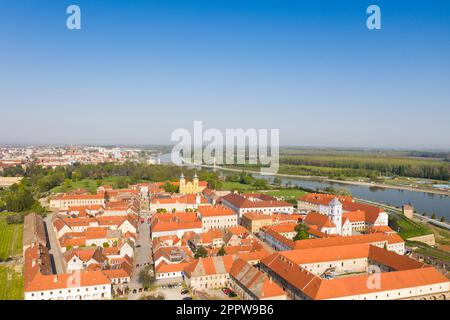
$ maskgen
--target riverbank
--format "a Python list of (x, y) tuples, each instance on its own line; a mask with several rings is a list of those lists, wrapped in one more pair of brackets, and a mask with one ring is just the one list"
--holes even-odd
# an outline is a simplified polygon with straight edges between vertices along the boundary
[[(288, 174), (276, 173), (274, 174), (263, 174), (266, 176), (275, 176), (279, 177), (300, 179), (313, 181), (333, 183), (353, 185), (356, 186), (361, 186), (378, 188), (400, 190), (427, 193), (439, 195), (450, 196), (450, 191), (438, 190), (427, 188), (421, 188), (405, 186), (399, 186), (380, 183), (355, 181), (341, 180), (331, 179), (326, 177), (316, 176), (312, 176), (296, 175)], [(262, 175), (259, 171), (255, 171), (246, 169), (239, 169), (223, 167), (205, 165), (201, 165), (201, 167), (209, 168), (219, 170), (233, 172), (243, 172)]]

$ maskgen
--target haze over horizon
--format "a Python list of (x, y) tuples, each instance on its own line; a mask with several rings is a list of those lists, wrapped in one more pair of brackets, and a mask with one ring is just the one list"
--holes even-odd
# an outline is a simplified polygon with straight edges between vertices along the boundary
[[(357, 148), (450, 149), (450, 26), (448, 1), (375, 1), (382, 9), (382, 30), (370, 31), (366, 27), (368, 1), (309, 1), (204, 0), (136, 1), (132, 2), (115, 0), (104, 3), (83, 0), (77, 1), (26, 0), (20, 2), (8, 0), (2, 2), (0, 14), (0, 71), (1, 144), (169, 144), (172, 131), (178, 128), (193, 130), (194, 120), (202, 120), (205, 128), (280, 129), (280, 145)], [(71, 4), (80, 5), (82, 15), (82, 29), (76, 32), (66, 29), (66, 7)]]

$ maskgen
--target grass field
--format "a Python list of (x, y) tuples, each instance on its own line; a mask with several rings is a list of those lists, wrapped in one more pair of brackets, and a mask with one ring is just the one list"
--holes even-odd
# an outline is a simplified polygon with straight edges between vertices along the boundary
[(19, 300), (23, 299), (23, 283), (22, 268), (23, 267), (19, 266), (15, 268), (7, 266), (0, 265), (0, 300)]
[(74, 190), (83, 188), (84, 189), (91, 193), (96, 193), (97, 188), (102, 185), (111, 185), (115, 188), (119, 188), (118, 184), (120, 179), (123, 179), (123, 177), (109, 177), (102, 179), (98, 180), (92, 179), (85, 179), (78, 181), (71, 181), (69, 185), (63, 184), (52, 189), (51, 190), (52, 193), (58, 193), (69, 192)]
[(407, 239), (413, 237), (421, 236), (433, 233), (432, 229), (423, 223), (419, 223), (400, 215), (396, 216), (391, 214), (389, 217), (389, 225), (393, 230), (398, 231), (400, 235), (403, 239)]
[(281, 190), (276, 190), (264, 192), (265, 194), (277, 197), (280, 197), (284, 199), (294, 199), (300, 196), (307, 194), (307, 192), (302, 190), (294, 189), (283, 189)]
[(22, 246), (23, 228), (23, 224), (16, 224), (8, 225), (6, 221), (6, 216), (0, 216), (0, 260), (5, 260), (11, 256), (20, 256), (22, 253)]
[(230, 182), (226, 181), (228, 182), (223, 182), (223, 184), (221, 188), (223, 190), (255, 190), (255, 188), (251, 185), (244, 184), (237, 182)]

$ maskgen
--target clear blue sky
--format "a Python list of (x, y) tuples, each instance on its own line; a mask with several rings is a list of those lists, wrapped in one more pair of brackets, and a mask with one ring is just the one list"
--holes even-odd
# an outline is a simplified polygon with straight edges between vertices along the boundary
[[(341, 1), (225, 0), (95, 1), (3, 0), (0, 7), (0, 143), (125, 143), (148, 144), (170, 142), (171, 131), (182, 126), (191, 130), (194, 120), (203, 120), (206, 127), (227, 128), (279, 128), (281, 144), (325, 146), (341, 146), (450, 148), (450, 1)], [(369, 31), (366, 27), (366, 7), (377, 3), (382, 9), (382, 31)], [(82, 12), (82, 29), (77, 31), (66, 30), (66, 7), (71, 4), (80, 5)]]

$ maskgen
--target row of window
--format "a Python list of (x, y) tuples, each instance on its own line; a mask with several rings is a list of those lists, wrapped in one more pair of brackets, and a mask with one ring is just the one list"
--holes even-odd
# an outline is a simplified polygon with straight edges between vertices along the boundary
[[(61, 290), (59, 290), (58, 294), (62, 294), (64, 292)], [(98, 289), (98, 287), (94, 287), (94, 291), (97, 291)], [(69, 289), (68, 288), (67, 293), (71, 293), (71, 289)], [(55, 292), (51, 291), (49, 293), (50, 295), (54, 295), (52, 294)], [(76, 292), (80, 292), (80, 288), (79, 287), (76, 291)], [(43, 296), (44, 294), (44, 292), (40, 292), (40, 295)], [(105, 290), (106, 288), (106, 286), (103, 286), (102, 289)], [(88, 292), (89, 290), (89, 288), (86, 288), (85, 291)], [(32, 293), (31, 296), (34, 297), (35, 295), (35, 293)]]

